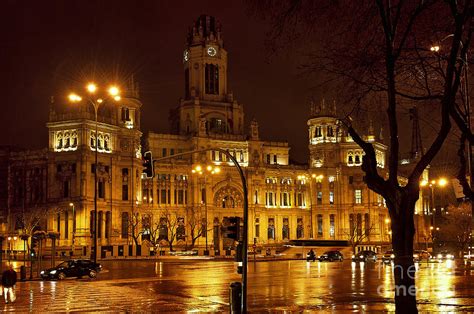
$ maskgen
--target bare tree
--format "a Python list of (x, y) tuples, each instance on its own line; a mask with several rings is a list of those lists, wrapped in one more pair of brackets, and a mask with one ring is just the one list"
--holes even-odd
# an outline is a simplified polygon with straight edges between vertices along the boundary
[(191, 240), (191, 244), (189, 245), (188, 250), (194, 248), (197, 239), (205, 235), (206, 228), (205, 215), (203, 212), (201, 207), (189, 207), (187, 210), (186, 224), (189, 235), (189, 239)]
[[(414, 220), (414, 208), (419, 196), (419, 183), (422, 173), (439, 152), (451, 130), (451, 118), (457, 121), (456, 111), (461, 96), (460, 85), (465, 65), (467, 52), (471, 45), (473, 4), (470, 0), (367, 1), (262, 1), (250, 3), (265, 16), (270, 16), (273, 26), (269, 37), (272, 49), (291, 44), (298, 43), (298, 39), (305, 38), (307, 62), (302, 68), (308, 73), (318, 73), (322, 85), (336, 89), (346, 106), (346, 111), (340, 120), (353, 140), (364, 150), (362, 169), (365, 173), (364, 181), (369, 188), (384, 197), (391, 217), (392, 245), (396, 257), (394, 263), (396, 313), (416, 313), (415, 267), (413, 262)], [(403, 185), (399, 181), (400, 129), (400, 117), (407, 108), (414, 105), (425, 109), (430, 118), (432, 133), (431, 142), (425, 154), (420, 157), (404, 175), (407, 179)], [(361, 126), (353, 123), (368, 112), (381, 112), (380, 107), (385, 108), (389, 137), (388, 173), (378, 168), (374, 146), (361, 135)], [(465, 124), (458, 122), (458, 127), (463, 128), (471, 142), (472, 137)], [(439, 50), (442, 41), (443, 56), (439, 57), (434, 52)], [(314, 42), (308, 39), (308, 35), (313, 35)]]
[[(41, 224), (47, 220), (50, 215), (54, 215), (62, 212), (62, 209), (56, 206), (50, 207), (39, 205), (38, 206), (30, 207), (21, 211), (16, 218), (21, 231), (22, 236), (32, 237), (35, 231), (41, 229)], [(28, 253), (30, 249), (31, 240), (27, 244)]]
[(141, 217), (139, 213), (140, 212), (138, 212), (132, 208), (132, 211), (129, 217), (128, 226), (128, 231), (129, 237), (131, 237), (132, 238), (135, 245), (136, 246), (140, 245), (139, 244), (139, 239), (142, 233), (143, 233), (143, 229), (141, 227), (140, 229), (141, 221)]
[(169, 246), (170, 251), (173, 251), (173, 245), (177, 237), (177, 232), (180, 225), (179, 214), (175, 211), (170, 210), (168, 207), (160, 211), (160, 219), (159, 224), (160, 224), (159, 228), (166, 228), (167, 232), (167, 236), (166, 240)]
[(373, 232), (375, 228), (375, 227), (374, 223), (369, 226), (363, 226), (365, 227), (363, 230), (362, 221), (357, 221), (357, 222), (344, 232), (345, 236), (347, 237), (348, 241), (351, 246), (353, 254), (357, 253), (356, 252), (356, 248), (361, 244), (365, 242), (369, 243), (370, 237)]

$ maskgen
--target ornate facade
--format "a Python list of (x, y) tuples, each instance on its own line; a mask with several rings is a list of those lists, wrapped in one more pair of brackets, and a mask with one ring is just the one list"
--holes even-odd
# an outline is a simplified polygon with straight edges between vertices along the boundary
[[(366, 187), (361, 167), (363, 152), (344, 131), (336, 118), (336, 104), (311, 104), (311, 114), (307, 122), (309, 157), (307, 165), (289, 164), (289, 143), (266, 141), (260, 138), (258, 122), (252, 120), (249, 130), (244, 129), (244, 108), (228, 90), (227, 70), (228, 64), (220, 24), (211, 16), (200, 16), (190, 29), (183, 55), (184, 97), (171, 112), (172, 134), (149, 133), (143, 140), (140, 128), (140, 114), (142, 107), (133, 84), (118, 103), (104, 103), (99, 109), (97, 135), (95, 129), (93, 106), (85, 102), (79, 105), (66, 105), (66, 101), (52, 102), (48, 124), (49, 136), (49, 149), (35, 152), (2, 150), (2, 179), (8, 187), (1, 195), (4, 234), (21, 233), (24, 222), (21, 217), (26, 212), (38, 211), (41, 221), (35, 228), (59, 233), (59, 247), (80, 249), (85, 256), (90, 247), (94, 221), (94, 172), (98, 170), (98, 242), (104, 248), (141, 242), (145, 239), (174, 240), (174, 246), (187, 246), (191, 243), (198, 247), (221, 250), (230, 244), (222, 231), (228, 217), (243, 216), (243, 191), (237, 168), (218, 149), (229, 151), (244, 169), (248, 185), (249, 219), (249, 242), (263, 245), (281, 244), (294, 239), (348, 240), (350, 234), (367, 232), (369, 236), (364, 241), (369, 244), (378, 245), (389, 242), (388, 214), (382, 198)], [(375, 135), (371, 126), (364, 138), (375, 145), (380, 171), (384, 173), (387, 148)], [(141, 140), (154, 159), (154, 175), (148, 178), (143, 172)], [(98, 165), (93, 164), (96, 148), (98, 152)], [(196, 150), (207, 150), (203, 152), (186, 154)]]

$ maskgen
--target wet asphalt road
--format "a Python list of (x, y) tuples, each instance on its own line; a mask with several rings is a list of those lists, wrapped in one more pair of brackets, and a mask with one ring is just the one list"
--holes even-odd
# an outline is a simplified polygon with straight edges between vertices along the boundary
[[(240, 277), (235, 271), (235, 263), (228, 261), (168, 260), (163, 262), (141, 261), (126, 261), (102, 262), (105, 269), (96, 280), (86, 279), (68, 279), (60, 282), (52, 281), (19, 282), (17, 286), (18, 301), (13, 304), (0, 303), (0, 310), (19, 312), (98, 312), (228, 312), (229, 284), (233, 281), (238, 281)], [(392, 266), (379, 263), (357, 264), (349, 261), (330, 263), (294, 261), (249, 262), (249, 283), (248, 294), (249, 310), (254, 312), (277, 311), (317, 311), (321, 310), (340, 312), (373, 311), (394, 311), (392, 298), (393, 290)], [(474, 269), (468, 269), (444, 262), (445, 263), (421, 263), (418, 268), (417, 279), (419, 310), (424, 311), (474, 311)]]

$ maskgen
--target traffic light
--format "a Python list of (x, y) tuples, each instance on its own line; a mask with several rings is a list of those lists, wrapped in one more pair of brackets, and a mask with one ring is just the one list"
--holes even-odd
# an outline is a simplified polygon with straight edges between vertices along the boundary
[(240, 232), (240, 217), (229, 217), (228, 220), (228, 224), (226, 227), (225, 233), (226, 237), (231, 239), (238, 240), (239, 240)]
[(143, 158), (143, 168), (144, 166), (143, 172), (146, 176), (148, 178), (152, 178), (154, 175), (153, 168), (153, 164), (152, 155), (151, 151), (148, 151), (144, 153)]

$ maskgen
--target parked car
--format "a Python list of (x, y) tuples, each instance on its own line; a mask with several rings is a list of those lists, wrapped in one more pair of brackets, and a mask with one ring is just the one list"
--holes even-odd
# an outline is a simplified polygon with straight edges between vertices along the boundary
[(413, 258), (414, 262), (423, 261), (423, 260), (427, 261), (431, 259), (431, 255), (428, 251), (424, 250), (415, 250), (413, 256)]
[(393, 250), (389, 250), (385, 252), (382, 256), (382, 261), (385, 263), (389, 263), (393, 261), (395, 257)]
[(442, 251), (432, 257), (432, 259), (434, 259), (440, 261), (450, 260), (454, 260), (454, 255), (450, 253), (447, 251)]
[(377, 256), (376, 252), (368, 250), (364, 250), (359, 252), (354, 255), (352, 255), (352, 260), (356, 262), (367, 262), (369, 261), (374, 262), (377, 260)]
[(319, 260), (320, 262), (324, 261), (328, 261), (332, 262), (334, 261), (338, 261), (342, 262), (343, 260), (343, 256), (341, 252), (339, 251), (328, 251), (326, 252), (320, 256), (319, 255)]
[(90, 260), (71, 260), (65, 261), (56, 266), (56, 267), (41, 271), (40, 276), (41, 274), (42, 279), (55, 279), (62, 280), (68, 277), (76, 277), (80, 278), (84, 276), (87, 276), (91, 278), (95, 278), (98, 272), (102, 271), (102, 265), (101, 265)]

